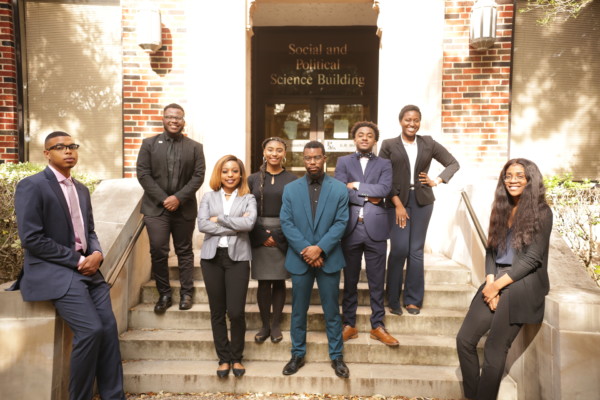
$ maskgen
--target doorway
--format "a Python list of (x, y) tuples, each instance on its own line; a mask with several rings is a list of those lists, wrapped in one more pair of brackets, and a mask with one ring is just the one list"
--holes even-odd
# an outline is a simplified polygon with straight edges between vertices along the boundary
[(378, 40), (375, 27), (351, 27), (333, 28), (315, 27), (309, 28), (256, 28), (253, 41), (252, 118), (252, 171), (257, 171), (262, 162), (262, 142), (269, 137), (280, 137), (287, 142), (286, 168), (299, 176), (305, 173), (302, 156), (304, 145), (311, 140), (316, 140), (324, 144), (328, 158), (326, 164), (326, 173), (333, 175), (338, 158), (355, 151), (355, 146), (349, 132), (355, 122), (367, 120), (376, 122), (377, 108)]

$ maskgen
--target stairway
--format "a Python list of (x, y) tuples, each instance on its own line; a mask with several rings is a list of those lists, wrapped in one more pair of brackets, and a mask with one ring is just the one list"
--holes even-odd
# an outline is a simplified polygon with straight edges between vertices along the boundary
[[(285, 339), (279, 344), (270, 343), (256, 344), (253, 339), (261, 324), (256, 298), (257, 282), (251, 279), (247, 300), (246, 312), (247, 328), (244, 361), (247, 371), (242, 378), (219, 379), (216, 375), (217, 360), (212, 340), (209, 306), (200, 268), (195, 266), (195, 282), (194, 305), (191, 310), (181, 312), (178, 308), (179, 288), (177, 262), (175, 258), (170, 259), (171, 284), (174, 289), (174, 304), (163, 316), (154, 314), (153, 307), (158, 298), (154, 282), (147, 282), (142, 289), (141, 302), (129, 311), (129, 330), (121, 335), (121, 349), (124, 362), (125, 390), (132, 393), (168, 391), (177, 393), (220, 392), (326, 393), (351, 395), (418, 396), (457, 399), (462, 395), (455, 345), (455, 337), (475, 290), (471, 283), (471, 274), (467, 268), (439, 255), (425, 254), (425, 298), (421, 314), (416, 316), (405, 313), (401, 316), (386, 314), (386, 327), (400, 342), (400, 347), (390, 348), (375, 340), (369, 338), (370, 322), (369, 296), (364, 268), (361, 277), (357, 323), (359, 337), (344, 343), (344, 358), (350, 368), (350, 379), (338, 379), (330, 366), (323, 318), (316, 287), (313, 291), (308, 319), (307, 364), (294, 376), (283, 376), (281, 372), (290, 355), (291, 282), (287, 282), (288, 290), (282, 324)], [(516, 399), (515, 383), (508, 376), (503, 382), (499, 399)]]

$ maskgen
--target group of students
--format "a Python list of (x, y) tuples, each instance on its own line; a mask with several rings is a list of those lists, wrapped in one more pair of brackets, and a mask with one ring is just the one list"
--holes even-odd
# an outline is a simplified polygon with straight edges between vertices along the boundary
[[(420, 314), (424, 293), (423, 249), (434, 200), (432, 187), (450, 180), (460, 165), (444, 147), (429, 136), (417, 135), (421, 120), (420, 108), (410, 104), (400, 111), (401, 136), (383, 141), (378, 156), (372, 153), (380, 132), (374, 123), (361, 120), (350, 130), (357, 152), (338, 159), (334, 179), (325, 173), (326, 153), (322, 143), (309, 141), (302, 150), (306, 176), (299, 178), (285, 169), (286, 141), (274, 136), (262, 142), (264, 159), (259, 171), (249, 176), (241, 160), (230, 154), (219, 159), (211, 173), (209, 187), (197, 207), (195, 193), (204, 181), (205, 166), (202, 145), (182, 135), (185, 124), (183, 107), (172, 103), (163, 110), (164, 133), (144, 140), (137, 160), (138, 179), (145, 191), (141, 207), (150, 240), (152, 271), (160, 295), (154, 309), (160, 316), (172, 305), (167, 261), (171, 236), (179, 262), (181, 289), (179, 309), (188, 311), (193, 305), (193, 268), (192, 235), (195, 223), (204, 235), (201, 252), (201, 269), (209, 300), (213, 338), (219, 364), (216, 373), (221, 378), (244, 375), (245, 304), (250, 276), (258, 281), (257, 299), (262, 325), (254, 338), (257, 343), (282, 341), (281, 319), (286, 295), (285, 279), (292, 278), (291, 357), (282, 374), (293, 375), (305, 364), (307, 315), (315, 279), (324, 313), (331, 365), (336, 375), (348, 379), (350, 372), (343, 359), (343, 342), (356, 337), (357, 286), (364, 254), (372, 313), (370, 337), (391, 347), (400, 344), (385, 328), (385, 292), (390, 313), (402, 315), (402, 305), (410, 315)], [(51, 300), (74, 331), (70, 387), (71, 399), (90, 399), (95, 375), (102, 399), (124, 399), (118, 339), (106, 283), (98, 270), (102, 257), (95, 233), (87, 189), (75, 181), (79, 195), (80, 213), (73, 213), (67, 189), (57, 183), (70, 178), (70, 169), (77, 163), (77, 147), (67, 133), (53, 133), (45, 140), (49, 169), (22, 181), (16, 189), (16, 208), (19, 232), (25, 251), (24, 273), (17, 283), (26, 301)], [(540, 323), (544, 313), (544, 296), (548, 291), (547, 258), (553, 216), (546, 202), (541, 173), (533, 162), (521, 158), (508, 161), (500, 173), (491, 215), (486, 263), (486, 282), (479, 288), (456, 339), (466, 398), (496, 399), (508, 349), (524, 323)], [(489, 331), (481, 369), (476, 348), (480, 338)], [(427, 175), (433, 158), (445, 167), (434, 180)], [(64, 288), (39, 296), (41, 284), (54, 285)], [(345, 274), (341, 316), (338, 303), (340, 276)], [(64, 213), (46, 214), (50, 208), (63, 208)], [(386, 264), (387, 240), (391, 249)], [(89, 318), (96, 326), (90, 331)]]

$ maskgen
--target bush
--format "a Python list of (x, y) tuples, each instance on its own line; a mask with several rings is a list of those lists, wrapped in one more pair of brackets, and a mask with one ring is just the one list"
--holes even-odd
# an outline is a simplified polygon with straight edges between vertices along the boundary
[[(46, 165), (27, 163), (20, 163), (18, 164), (0, 164), (0, 283), (15, 280), (21, 269), (23, 261), (23, 252), (17, 230), (16, 218), (14, 210), (14, 196), (17, 183), (22, 179), (26, 177), (42, 171)], [(88, 187), (92, 193), (99, 180), (89, 175), (83, 174), (73, 173), (73, 176)]]
[(554, 212), (555, 220), (555, 226), (578, 257), (592, 278), (600, 287), (600, 257), (598, 244), (600, 228), (600, 189), (590, 181), (574, 182), (570, 174), (549, 177), (545, 179), (548, 200)]

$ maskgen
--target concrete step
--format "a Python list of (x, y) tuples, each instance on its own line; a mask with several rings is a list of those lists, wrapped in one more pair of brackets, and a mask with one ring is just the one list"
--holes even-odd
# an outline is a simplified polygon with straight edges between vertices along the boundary
[[(401, 345), (397, 347), (389, 347), (378, 341), (370, 338), (369, 331), (359, 332), (359, 337), (344, 343), (344, 357), (346, 362), (411, 365), (459, 366), (456, 353), (455, 338), (450, 336), (406, 335), (394, 335)], [(211, 360), (215, 358), (212, 330), (131, 330), (121, 334), (121, 354), (124, 359), (197, 360)], [(246, 332), (244, 360), (259, 361), (279, 361), (283, 363), (289, 361), (291, 344), (289, 331), (283, 332), (283, 341), (275, 345), (269, 341), (259, 344), (254, 341), (255, 330)], [(325, 362), (329, 361), (327, 338), (325, 332), (307, 332), (307, 351), (312, 361)]]
[[(429, 284), (442, 284), (446, 283), (461, 284), (471, 284), (471, 278), (470, 271), (464, 266), (457, 263), (438, 254), (425, 253), (425, 282)], [(170, 279), (175, 280), (179, 280), (179, 272), (177, 259), (174, 255), (169, 258), (169, 271)], [(200, 260), (199, 251), (195, 251), (194, 276), (194, 280), (202, 280), (202, 274), (200, 266)], [(360, 281), (367, 282), (366, 273), (363, 259), (363, 269), (361, 270)], [(342, 282), (343, 280), (343, 272), (342, 274)]]
[[(216, 376), (217, 361), (166, 360), (133, 360), (124, 362), (124, 383), (126, 392), (138, 393), (166, 391), (178, 393), (219, 392), (239, 393), (256, 392), (291, 393), (323, 393), (337, 395), (371, 396), (377, 394), (384, 396), (394, 396), (400, 394), (410, 397), (420, 396), (453, 399), (462, 398), (462, 391), (459, 368), (452, 366), (412, 366), (370, 363), (360, 364), (349, 363), (350, 379), (337, 378), (329, 362), (315, 362), (307, 356), (307, 364), (294, 375), (285, 377), (281, 372), (286, 362), (278, 361), (243, 361), (247, 371), (243, 377), (237, 379), (231, 375), (223, 380)], [(516, 400), (516, 385), (509, 377), (505, 377), (501, 386), (500, 400)]]
[[(457, 310), (438, 308), (423, 308), (420, 315), (411, 315), (405, 312), (402, 316), (387, 313), (385, 319), (386, 329), (395, 334), (434, 335), (442, 335), (455, 336), (460, 327), (466, 312)], [(131, 308), (129, 315), (129, 329), (211, 329), (210, 322), (210, 313), (208, 304), (194, 304), (190, 310), (180, 311), (175, 303), (163, 316), (153, 313), (153, 303), (143, 303)], [(324, 331), (324, 321), (321, 307), (317, 305), (311, 305), (308, 312), (307, 325), (309, 331)], [(258, 330), (262, 325), (257, 304), (246, 304), (246, 321), (248, 331)], [(370, 331), (370, 307), (359, 306), (357, 310), (357, 322), (356, 327), (362, 332)], [(282, 329), (289, 330), (291, 306), (285, 305), (282, 320)]]
[[(440, 307), (452, 309), (465, 310), (477, 290), (471, 285), (467, 284), (431, 284), (427, 283), (425, 287), (425, 293), (423, 307), (425, 308)], [(141, 303), (156, 303), (159, 297), (154, 280), (150, 281), (142, 286), (141, 299)], [(206, 292), (205, 283), (202, 281), (194, 281), (194, 303), (208, 303), (208, 297)], [(367, 283), (361, 282), (358, 285), (358, 304), (362, 306), (366, 306), (370, 305), (369, 289)], [(247, 297), (247, 304), (256, 303), (257, 295), (258, 281), (250, 280)], [(178, 303), (180, 294), (180, 282), (174, 280), (170, 282), (173, 293), (173, 297)], [(320, 300), (317, 286), (315, 282), (311, 296), (311, 304), (320, 304)], [(289, 279), (286, 283), (286, 304), (291, 304), (292, 294), (292, 285)], [(342, 299), (343, 283), (340, 283), (340, 305)]]

